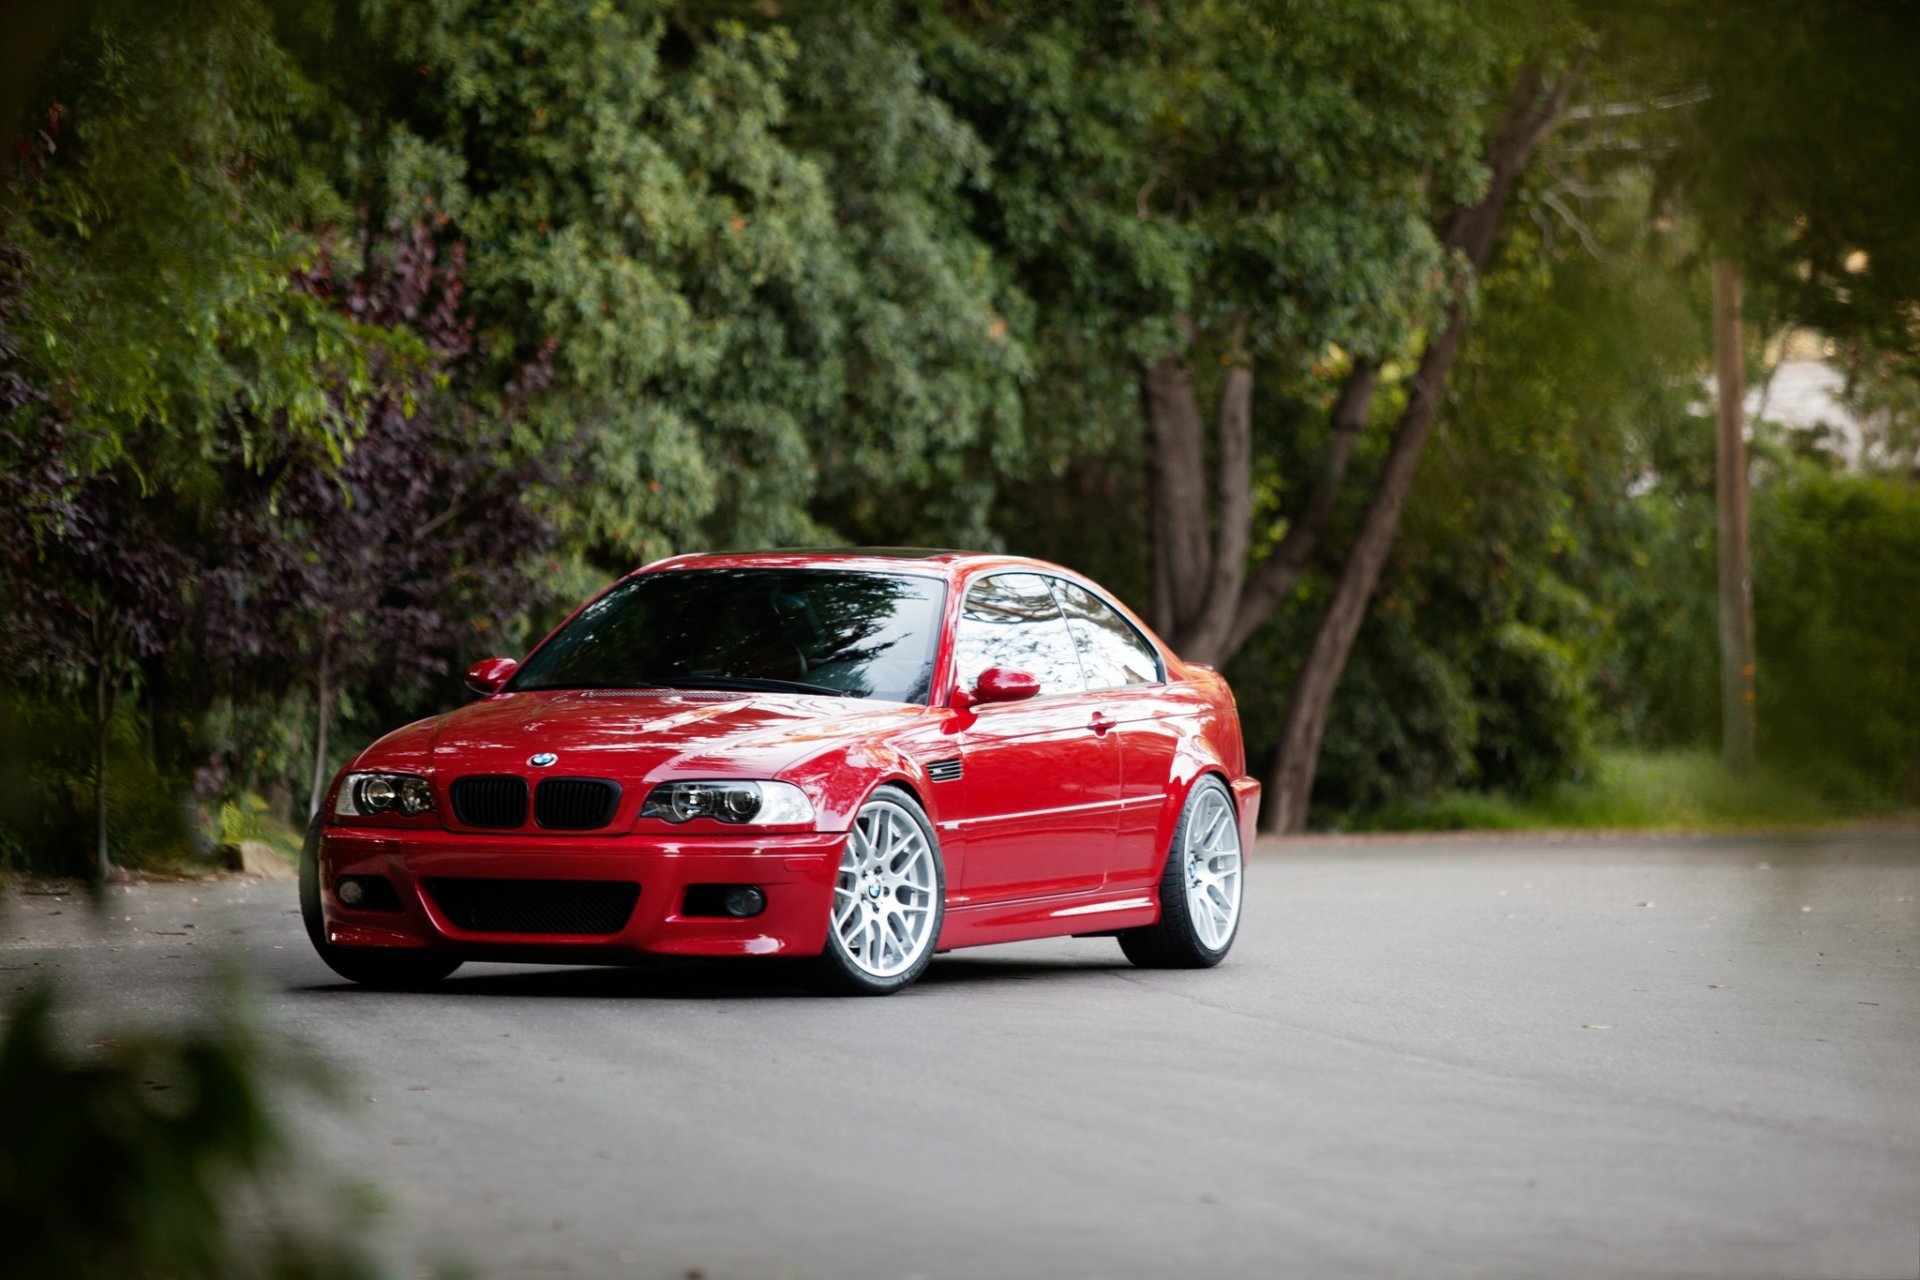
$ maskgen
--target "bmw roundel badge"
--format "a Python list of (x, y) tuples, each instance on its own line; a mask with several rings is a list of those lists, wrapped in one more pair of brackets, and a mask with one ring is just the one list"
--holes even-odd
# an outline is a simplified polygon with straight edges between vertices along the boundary
[(528, 764), (533, 767), (549, 767), (557, 762), (557, 754), (550, 752), (539, 752), (529, 758)]

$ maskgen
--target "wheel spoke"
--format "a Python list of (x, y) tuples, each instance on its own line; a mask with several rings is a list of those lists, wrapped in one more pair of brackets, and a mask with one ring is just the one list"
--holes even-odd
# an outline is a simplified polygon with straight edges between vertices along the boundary
[(1236, 815), (1229, 798), (1210, 786), (1198, 796), (1189, 822), (1183, 855), (1188, 861), (1186, 892), (1189, 919), (1199, 940), (1211, 949), (1224, 945), (1231, 935), (1239, 911), (1242, 853)]
[(1202, 834), (1193, 844), (1200, 850), (1212, 850), (1215, 846), (1215, 839), (1225, 816), (1223, 808), (1217, 805), (1210, 806), (1205, 815), (1205, 826)]
[(938, 886), (936, 854), (918, 819), (896, 802), (882, 797), (869, 802), (855, 820), (842, 856), (834, 894), (831, 937), (841, 953), (857, 967), (876, 977), (888, 977), (910, 968), (933, 946)]

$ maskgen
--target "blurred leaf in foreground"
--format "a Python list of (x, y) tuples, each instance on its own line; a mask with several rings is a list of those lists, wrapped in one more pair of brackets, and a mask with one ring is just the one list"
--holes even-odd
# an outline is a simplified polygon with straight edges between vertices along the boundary
[(358, 1280), (392, 1274), (375, 1259), (354, 1212), (294, 1177), (292, 1136), (274, 1106), (277, 1081), (324, 1091), (327, 1077), (311, 1059), (268, 1044), (227, 999), (205, 1025), (121, 1035), (76, 1048), (71, 1014), (52, 984), (40, 983), (13, 997), (0, 1017), (0, 1092), (7, 1110), (0, 1128), (0, 1275), (41, 1280), (276, 1277), (280, 1280)]

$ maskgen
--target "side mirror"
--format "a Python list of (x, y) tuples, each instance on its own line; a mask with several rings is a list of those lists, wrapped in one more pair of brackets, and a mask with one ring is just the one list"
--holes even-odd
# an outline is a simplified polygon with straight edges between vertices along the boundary
[(475, 692), (482, 695), (493, 695), (514, 675), (519, 665), (516, 659), (504, 657), (494, 657), (481, 660), (468, 669), (465, 678), (466, 685)]
[[(991, 667), (981, 673), (971, 691), (957, 691), (955, 705), (971, 705), (988, 703), (1022, 701), (1036, 696), (1040, 690), (1039, 680), (1028, 672), (1007, 668)], [(958, 694), (966, 694), (963, 704)]]

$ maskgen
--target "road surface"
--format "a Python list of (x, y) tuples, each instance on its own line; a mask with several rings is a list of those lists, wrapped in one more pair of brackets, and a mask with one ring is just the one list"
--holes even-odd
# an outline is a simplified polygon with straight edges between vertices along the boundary
[(0, 992), (48, 970), (75, 981), (93, 1017), (180, 1018), (196, 1006), (209, 953), (245, 956), (261, 1019), (343, 1064), (355, 1081), (345, 1108), (301, 1117), (317, 1164), (379, 1184), (393, 1205), (387, 1246), (406, 1260), (464, 1257), (482, 1276), (801, 1277), (1768, 1277), (1875, 1280), (1920, 1277), (1920, 841), (1911, 832), (1766, 839), (1319, 841), (1263, 848), (1251, 864), (1248, 914), (1232, 957), (1212, 973), (1132, 970), (1109, 939), (1026, 944), (938, 958), (919, 987), (885, 1001), (806, 997), (777, 968), (553, 969), (471, 965), (433, 994), (375, 994), (338, 983), (306, 949), (290, 884), (244, 881), (118, 888), (98, 915), (74, 898), (18, 897), (0, 926)]

